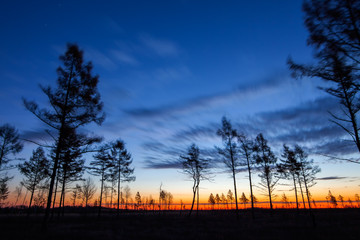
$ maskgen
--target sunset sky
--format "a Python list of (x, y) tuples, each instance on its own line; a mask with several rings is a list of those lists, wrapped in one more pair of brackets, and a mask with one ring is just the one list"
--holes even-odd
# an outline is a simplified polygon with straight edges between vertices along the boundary
[[(99, 89), (107, 117), (102, 126), (89, 125), (81, 130), (105, 137), (105, 141), (123, 139), (134, 160), (136, 182), (130, 184), (133, 195), (138, 191), (144, 196), (157, 196), (160, 184), (174, 195), (175, 201), (188, 200), (191, 196), (191, 183), (181, 171), (178, 159), (191, 143), (196, 143), (202, 151), (207, 152), (222, 144), (215, 132), (220, 126), (222, 116), (226, 116), (239, 131), (253, 137), (262, 132), (279, 158), (283, 143), (302, 145), (322, 169), (312, 193), (318, 199), (324, 199), (328, 191), (348, 197), (360, 192), (359, 177), (360, 165), (332, 160), (322, 154), (344, 158), (358, 158), (358, 152), (344, 131), (329, 121), (330, 117), (328, 111), (339, 113), (338, 101), (320, 90), (317, 86), (325, 86), (324, 82), (314, 79), (294, 80), (290, 75), (286, 61), (289, 56), (299, 63), (313, 63), (312, 49), (306, 45), (307, 31), (303, 26), (302, 0), (212, 1), (189, 1), (185, 0), (165, 1), (15, 1), (3, 1), (0, 10), (0, 125), (9, 123), (15, 126), (23, 138), (42, 142), (51, 143), (44, 126), (38, 119), (23, 107), (22, 98), (35, 101), (44, 107), (48, 107), (47, 99), (40, 89), (38, 84), (56, 86), (56, 68), (62, 63), (57, 58), (65, 52), (67, 43), (77, 43), (84, 52), (86, 61), (92, 61), (94, 68), (93, 72), (100, 76)], [(224, 193), (233, 188), (231, 177), (220, 162), (218, 167), (213, 169), (213, 182), (201, 182), (200, 193), (205, 203), (210, 193)], [(237, 175), (238, 193), (249, 195), (247, 175), (242, 171)], [(291, 186), (282, 185), (287, 182), (283, 180), (276, 190), (279, 197), (284, 192), (292, 198)], [(25, 148), (18, 156), (28, 159), (36, 145), (25, 142)], [(11, 191), (23, 177), (14, 169), (8, 175), (15, 176), (11, 183)], [(256, 188), (255, 196), (262, 198), (260, 190)], [(255, 184), (259, 183), (258, 173), (254, 173)], [(86, 157), (88, 165), (92, 158), (90, 154)]]

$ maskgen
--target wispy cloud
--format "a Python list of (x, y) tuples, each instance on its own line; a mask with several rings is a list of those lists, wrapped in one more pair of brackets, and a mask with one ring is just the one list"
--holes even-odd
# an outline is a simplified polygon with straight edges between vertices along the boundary
[(139, 63), (134, 56), (131, 55), (122, 51), (118, 50), (111, 50), (111, 53), (114, 58), (119, 61), (125, 64), (134, 65), (138, 65)]
[(327, 177), (317, 178), (317, 180), (321, 180), (322, 182), (322, 180), (326, 181), (331, 180), (338, 180), (347, 179), (348, 177), (333, 176), (331, 176)]
[(275, 76), (272, 78), (266, 79), (260, 82), (252, 84), (240, 86), (235, 89), (230, 91), (197, 97), (184, 101), (176, 103), (155, 108), (148, 108), (128, 109), (123, 111), (130, 116), (137, 118), (158, 118), (171, 117), (184, 114), (201, 109), (212, 107), (227, 103), (234, 100), (234, 98), (241, 96), (244, 97), (248, 95), (253, 95), (257, 93), (271, 89), (275, 89), (289, 79), (285, 76)]
[(149, 49), (156, 54), (162, 57), (174, 57), (178, 56), (180, 52), (178, 46), (174, 43), (168, 40), (158, 39), (148, 35), (144, 34), (140, 36), (140, 41)]

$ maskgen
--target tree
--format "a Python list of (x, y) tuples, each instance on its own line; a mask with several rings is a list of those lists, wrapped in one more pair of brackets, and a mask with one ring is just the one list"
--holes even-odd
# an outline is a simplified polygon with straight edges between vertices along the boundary
[(299, 206), (297, 188), (297, 183), (296, 185), (297, 180), (297, 176), (299, 176), (300, 168), (300, 164), (297, 160), (296, 156), (295, 155), (295, 150), (291, 150), (288, 146), (284, 144), (283, 146), (282, 157), (279, 164), (277, 165), (278, 171), (283, 178), (288, 179), (293, 181), (293, 185), (295, 194), (296, 206), (297, 210), (299, 210)]
[(10, 192), (8, 186), (8, 181), (12, 179), (11, 177), (6, 176), (2, 178), (0, 178), (0, 207), (2, 206), (2, 202), (6, 200), (7, 199)]
[(261, 182), (259, 184), (264, 190), (268, 196), (270, 204), (270, 209), (273, 210), (272, 199), (274, 197), (273, 193), (275, 188), (275, 186), (279, 179), (274, 171), (276, 165), (277, 159), (271, 149), (268, 145), (266, 140), (261, 133), (255, 139), (253, 150), (254, 152), (254, 158), (259, 168), (260, 173), (259, 176), (261, 178)]
[(127, 184), (124, 188), (125, 198), (125, 207), (127, 210), (129, 199), (130, 199), (132, 194), (131, 195), (131, 190), (129, 186)]
[(222, 119), (222, 125), (221, 129), (218, 129), (217, 134), (217, 135), (222, 137), (223, 144), (223, 148), (217, 148), (218, 152), (222, 155), (222, 159), (227, 168), (230, 170), (232, 175), (234, 187), (235, 199), (236, 209), (236, 213), (237, 219), (239, 219), (238, 208), (237, 192), (236, 185), (236, 172), (239, 166), (241, 165), (238, 156), (239, 151), (239, 147), (236, 142), (235, 139), (236, 139), (238, 135), (236, 130), (232, 128), (232, 126), (229, 120), (224, 117)]
[(360, 152), (360, 143), (358, 121), (358, 114), (360, 107), (358, 103), (359, 83), (359, 67), (360, 61), (359, 57), (360, 49), (360, 5), (358, 1), (348, 0), (308, 0), (303, 2), (303, 10), (305, 13), (305, 24), (309, 32), (307, 43), (314, 48), (314, 56), (317, 61), (315, 65), (307, 65), (297, 64), (291, 59), (287, 60), (294, 77), (315, 77), (331, 83), (330, 87), (326, 87), (322, 89), (339, 100), (343, 114), (337, 115), (330, 113), (333, 119), (332, 121), (349, 134)]
[(194, 144), (193, 144), (188, 148), (187, 155), (180, 155), (180, 157), (182, 165), (182, 169), (184, 173), (190, 177), (193, 181), (193, 185), (192, 189), (193, 193), (193, 198), (191, 208), (189, 213), (189, 217), (191, 215), (193, 208), (195, 200), (195, 196), (197, 195), (197, 213), (198, 215), (199, 205), (199, 185), (201, 180), (208, 180), (209, 178), (208, 176), (209, 160), (200, 158), (200, 151), (198, 147)]
[(49, 99), (51, 109), (41, 108), (33, 101), (23, 100), (26, 108), (49, 127), (57, 133), (55, 137), (55, 151), (53, 159), (53, 163), (46, 208), (43, 227), (46, 227), (46, 222), (48, 218), (52, 200), (52, 195), (61, 153), (64, 149), (64, 141), (66, 138), (66, 132), (70, 129), (76, 129), (89, 123), (94, 122), (100, 125), (106, 116), (102, 113), (103, 104), (100, 100), (100, 95), (97, 90), (98, 76), (93, 76), (91, 63), (84, 63), (83, 58), (83, 52), (79, 50), (78, 46), (73, 44), (68, 44), (66, 53), (59, 57), (63, 64), (57, 70), (58, 79), (57, 80), (57, 88), (45, 87), (41, 86), (41, 89)]
[(221, 199), (219, 195), (220, 194), (216, 194), (215, 199), (215, 201), (218, 205), (219, 210), (220, 208), (219, 204), (221, 201)]
[(238, 137), (238, 141), (240, 145), (240, 152), (243, 157), (245, 161), (245, 165), (247, 166), (249, 182), (250, 192), (250, 197), (252, 213), (252, 217), (254, 220), (254, 204), (252, 196), (253, 196), (252, 176), (252, 167), (255, 162), (253, 156), (253, 141), (247, 139), (245, 135), (239, 135)]
[(9, 156), (11, 155), (15, 155), (20, 152), (23, 148), (23, 144), (20, 142), (19, 137), (18, 131), (12, 126), (8, 124), (3, 124), (5, 125), (0, 126), (0, 171), (4, 170), (5, 165), (14, 159)]
[(79, 191), (80, 193), (80, 197), (81, 197), (83, 202), (85, 203), (85, 207), (89, 206), (88, 205), (88, 203), (93, 197), (96, 192), (96, 187), (91, 178), (89, 176), (82, 184), (80, 187)]
[(24, 163), (18, 165), (18, 168), (21, 174), (23, 174), (26, 179), (23, 179), (22, 184), (31, 194), (28, 209), (30, 214), (30, 210), (34, 194), (34, 193), (41, 182), (45, 180), (49, 177), (49, 172), (50, 162), (46, 157), (43, 148), (39, 147), (32, 152), (32, 156), (30, 157), (29, 161), (25, 161)]
[(249, 201), (249, 199), (247, 199), (246, 195), (244, 193), (244, 191), (239, 199), (244, 205), (244, 210), (246, 207), (246, 203), (250, 202)]
[(135, 199), (137, 206), (138, 209), (141, 204), (143, 202), (141, 200), (141, 196), (139, 192), (137, 192), (135, 196)]
[(211, 193), (208, 200), (208, 203), (211, 204), (212, 208), (212, 210), (214, 210), (215, 200), (215, 198), (213, 194)]
[(15, 191), (16, 196), (16, 200), (14, 204), (14, 206), (17, 206), (18, 201), (22, 194), (23, 185), (21, 184), (18, 186), (16, 186)]
[(93, 161), (90, 162), (89, 173), (95, 176), (99, 176), (100, 178), (101, 185), (100, 190), (99, 202), (99, 206), (98, 217), (100, 217), (101, 210), (102, 206), (102, 198), (104, 190), (104, 185), (105, 181), (109, 180), (111, 176), (111, 174), (109, 170), (113, 167), (112, 163), (110, 159), (108, 150), (105, 144), (104, 146), (99, 149), (98, 153), (93, 156), (94, 157)]
[(130, 153), (125, 149), (125, 145), (123, 141), (122, 140), (118, 140), (111, 144), (111, 149), (110, 160), (112, 161), (111, 178), (112, 181), (117, 181), (117, 215), (119, 214), (121, 181), (122, 182), (128, 182), (135, 181), (135, 176), (133, 176), (134, 170), (134, 168), (131, 168), (132, 161), (133, 161)]
[(338, 196), (338, 201), (340, 201), (342, 205), (343, 208), (344, 206), (344, 197), (341, 195)]
[(230, 202), (231, 206), (231, 210), (232, 208), (232, 204), (234, 200), (234, 196), (231, 190), (229, 188), (227, 195), (227, 201)]
[(289, 201), (288, 197), (284, 194), (286, 193), (283, 193), (281, 201), (282, 201), (285, 207), (289, 207), (290, 204)]
[(310, 197), (311, 198), (309, 189), (316, 184), (315, 179), (316, 181), (316, 174), (320, 172), (322, 170), (318, 167), (320, 166), (314, 165), (314, 160), (307, 160), (308, 156), (300, 146), (296, 145), (295, 146), (295, 151), (294, 149), (296, 159), (299, 164), (299, 171), (297, 172), (300, 186), (303, 183), (305, 187), (306, 197), (307, 195), (308, 206), (311, 211)]
[(335, 196), (334, 197), (329, 189), (328, 195), (326, 197), (326, 201), (327, 199), (328, 203), (332, 204), (334, 208), (336, 208), (338, 204), (337, 203)]

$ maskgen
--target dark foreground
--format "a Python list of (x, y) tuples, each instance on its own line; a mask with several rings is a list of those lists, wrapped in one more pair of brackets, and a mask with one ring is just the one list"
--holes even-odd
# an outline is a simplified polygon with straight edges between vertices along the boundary
[(360, 239), (360, 209), (318, 209), (314, 211), (317, 227), (314, 226), (307, 212), (302, 211), (298, 214), (295, 210), (274, 210), (273, 214), (264, 209), (256, 209), (255, 220), (252, 220), (250, 211), (240, 211), (240, 216), (238, 221), (234, 211), (201, 211), (196, 218), (196, 212), (189, 218), (185, 217), (187, 212), (172, 211), (168, 212), (122, 212), (118, 218), (113, 212), (105, 212), (99, 220), (94, 213), (66, 213), (65, 217), (55, 218), (48, 223), (47, 231), (41, 231), (42, 215), (26, 217), (27, 216), (11, 213), (0, 213), (0, 239), (41, 239), (84, 239), (88, 240), (93, 239), (101, 240), (112, 239), (206, 239), (210, 240), (217, 239), (306, 239)]

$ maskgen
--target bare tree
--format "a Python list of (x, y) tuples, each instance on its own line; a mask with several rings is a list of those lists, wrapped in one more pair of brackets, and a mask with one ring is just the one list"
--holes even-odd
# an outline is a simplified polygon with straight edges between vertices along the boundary
[(129, 186), (127, 184), (124, 188), (125, 198), (125, 207), (127, 210), (128, 206), (129, 200), (130, 199), (132, 194), (131, 195), (131, 190)]
[(191, 208), (189, 213), (189, 217), (191, 215), (193, 208), (195, 200), (196, 195), (197, 197), (197, 214), (198, 216), (199, 204), (199, 185), (201, 180), (209, 180), (209, 160), (200, 158), (200, 151), (198, 147), (194, 144), (193, 144), (188, 148), (187, 155), (180, 155), (182, 165), (182, 169), (185, 174), (192, 178), (193, 182), (192, 190), (193, 192), (193, 198)]
[(255, 139), (253, 151), (254, 151), (254, 156), (256, 163), (259, 167), (261, 182), (259, 184), (264, 190), (268, 196), (270, 204), (270, 209), (273, 209), (272, 199), (275, 195), (273, 193), (275, 189), (275, 186), (279, 179), (276, 175), (276, 173), (274, 170), (276, 165), (277, 159), (271, 149), (268, 145), (266, 140), (261, 133)]
[(238, 154), (239, 152), (239, 147), (235, 140), (238, 136), (237, 131), (233, 129), (231, 124), (229, 120), (224, 117), (222, 119), (222, 125), (221, 129), (218, 129), (217, 134), (218, 135), (222, 137), (223, 144), (223, 148), (217, 148), (218, 152), (223, 156), (223, 161), (226, 166), (231, 172), (233, 180), (235, 197), (236, 210), (236, 214), (238, 220), (239, 219), (238, 208), (238, 202), (236, 184), (236, 172), (238, 168), (241, 164), (239, 160)]
[(87, 207), (89, 202), (93, 197), (96, 192), (96, 187), (91, 178), (89, 176), (82, 184), (79, 189), (80, 195), (82, 199), (85, 204), (85, 207)]
[(66, 53), (59, 57), (64, 66), (57, 69), (58, 78), (56, 90), (49, 87), (40, 87), (48, 98), (50, 103), (51, 109), (41, 109), (36, 102), (24, 100), (25, 107), (38, 118), (57, 133), (55, 137), (55, 152), (53, 160), (52, 172), (50, 182), (45, 215), (44, 217), (43, 228), (45, 228), (49, 214), (52, 200), (52, 195), (61, 153), (64, 149), (64, 141), (66, 138), (66, 131), (80, 127), (92, 122), (99, 124), (103, 123), (104, 117), (102, 110), (103, 105), (100, 100), (100, 96), (97, 89), (98, 76), (92, 76), (92, 63), (84, 63), (83, 58), (83, 52), (79, 50), (78, 46), (73, 44), (69, 44)]

